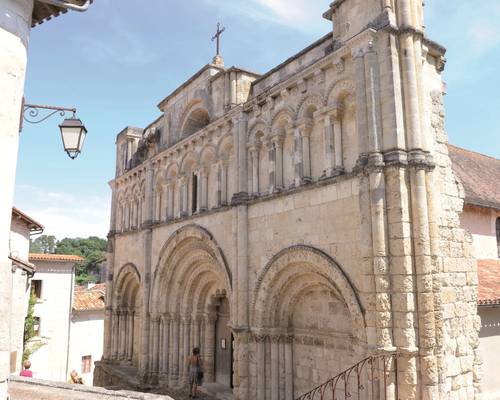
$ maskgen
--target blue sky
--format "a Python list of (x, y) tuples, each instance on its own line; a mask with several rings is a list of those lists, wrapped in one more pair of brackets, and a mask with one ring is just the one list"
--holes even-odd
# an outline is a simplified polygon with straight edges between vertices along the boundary
[[(47, 233), (59, 237), (96, 235), (105, 236), (109, 227), (110, 190), (107, 183), (114, 175), (115, 155), (114, 140), (117, 133), (127, 125), (143, 127), (159, 115), (156, 104), (214, 56), (214, 46), (210, 40), (218, 20), (227, 27), (222, 40), (222, 52), (226, 65), (236, 65), (258, 72), (265, 72), (329, 31), (331, 25), (321, 17), (331, 0), (151, 0), (147, 2), (130, 0), (95, 0), (89, 11), (83, 14), (72, 12), (43, 24), (32, 30), (25, 92), (26, 102), (76, 107), (89, 132), (83, 153), (72, 162), (62, 150), (58, 128), (60, 117), (54, 117), (39, 125), (25, 124), (21, 137), (17, 176), (15, 204), (45, 225)], [(444, 77), (448, 86), (446, 99), (448, 131), (451, 143), (500, 158), (500, 97), (497, 92), (500, 86), (500, 0), (428, 0), (426, 4), (426, 23), (428, 36), (446, 46), (448, 60)]]

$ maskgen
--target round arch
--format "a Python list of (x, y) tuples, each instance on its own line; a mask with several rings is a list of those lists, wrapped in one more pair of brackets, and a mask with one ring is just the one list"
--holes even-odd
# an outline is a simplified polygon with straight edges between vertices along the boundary
[(283, 304), (294, 304), (298, 294), (314, 285), (327, 287), (347, 306), (353, 326), (353, 332), (360, 342), (366, 342), (366, 333), (364, 315), (364, 310), (354, 287), (345, 273), (335, 260), (322, 251), (313, 247), (302, 245), (298, 245), (284, 249), (273, 257), (267, 264), (257, 280), (252, 309), (252, 324), (258, 330), (265, 328), (270, 328), (279, 323), (278, 318), (284, 309)]
[[(152, 312), (179, 312), (181, 303), (179, 299), (187, 293), (206, 293), (207, 297), (209, 293), (200, 289), (196, 278), (207, 273), (207, 282), (218, 282), (218, 289), (226, 290), (229, 300), (232, 289), (232, 276), (224, 255), (220, 247), (209, 231), (199, 225), (191, 224), (183, 227), (173, 233), (163, 246), (153, 277), (150, 306)], [(198, 304), (201, 299), (192, 299)], [(197, 308), (203, 308), (200, 304)]]

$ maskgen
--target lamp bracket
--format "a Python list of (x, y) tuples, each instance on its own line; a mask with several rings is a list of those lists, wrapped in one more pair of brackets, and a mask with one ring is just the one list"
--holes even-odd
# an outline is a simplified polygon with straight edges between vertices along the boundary
[[(22, 130), (23, 120), (29, 123), (33, 124), (37, 124), (42, 122), (46, 120), (57, 113), (61, 116), (65, 116), (67, 112), (72, 112), (74, 119), (77, 110), (74, 108), (62, 107), (33, 104), (23, 103), (22, 118), (20, 126), (20, 131)], [(47, 112), (47, 114), (41, 115), (39, 111), (43, 110)]]

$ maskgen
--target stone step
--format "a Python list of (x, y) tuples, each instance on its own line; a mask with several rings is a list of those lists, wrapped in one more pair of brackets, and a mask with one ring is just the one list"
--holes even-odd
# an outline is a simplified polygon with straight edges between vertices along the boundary
[(200, 392), (217, 399), (222, 400), (234, 400), (233, 390), (227, 386), (217, 383), (204, 383), (199, 389)]

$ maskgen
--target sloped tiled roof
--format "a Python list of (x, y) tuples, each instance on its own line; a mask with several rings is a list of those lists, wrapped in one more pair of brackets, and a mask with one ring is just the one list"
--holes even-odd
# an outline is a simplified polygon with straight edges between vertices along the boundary
[(73, 302), (73, 311), (97, 311), (105, 309), (105, 296), (106, 286), (103, 282), (103, 284), (98, 284), (90, 288), (83, 286), (79, 286), (75, 287), (74, 297)]
[(15, 207), (12, 207), (12, 219), (16, 218), (23, 221), (31, 231), (41, 232), (44, 230), (44, 226), (30, 217), (19, 209)]
[(77, 262), (82, 261), (85, 259), (81, 257), (76, 255), (52, 254), (36, 253), (30, 253), (29, 256), (30, 261), (43, 261), (66, 262)]
[(479, 285), (478, 302), (479, 305), (500, 305), (500, 259), (482, 259), (477, 261)]
[(448, 145), (449, 153), (452, 163), (452, 168), (456, 175), (463, 185), (465, 193), (465, 201), (467, 204), (491, 208), (500, 209), (500, 160), (495, 158), (458, 147), (452, 145)]

